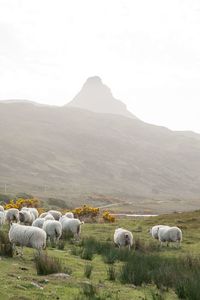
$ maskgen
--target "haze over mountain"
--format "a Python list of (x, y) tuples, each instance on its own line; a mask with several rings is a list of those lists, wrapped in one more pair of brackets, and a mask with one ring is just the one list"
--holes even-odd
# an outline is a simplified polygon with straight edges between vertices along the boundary
[(128, 111), (125, 104), (119, 100), (115, 99), (112, 94), (110, 89), (105, 85), (102, 82), (101, 78), (97, 76), (95, 76), (87, 79), (81, 90), (68, 105), (74, 107), (76, 107), (99, 113), (104, 113), (122, 115), (128, 117), (136, 118), (135, 116)]
[[(102, 84), (100, 78), (96, 77), (87, 80), (81, 91), (70, 104), (63, 107), (49, 106), (38, 106), (31, 102), (22, 101), (0, 102), (0, 184), (2, 192), (5, 182), (10, 192), (34, 192), (39, 194), (46, 193), (72, 201), (80, 201), (91, 195), (103, 195), (131, 202), (145, 201), (149, 199), (165, 200), (182, 199), (188, 199), (188, 203), (193, 199), (199, 199), (200, 191), (200, 142), (199, 135), (185, 132), (175, 132), (163, 127), (147, 124), (131, 115), (120, 101), (113, 98), (109, 88)], [(173, 200), (169, 209), (173, 209)]]

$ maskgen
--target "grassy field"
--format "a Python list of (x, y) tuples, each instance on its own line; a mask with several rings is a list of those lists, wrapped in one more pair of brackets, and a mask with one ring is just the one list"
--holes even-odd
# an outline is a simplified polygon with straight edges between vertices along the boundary
[[(121, 300), (128, 299), (161, 300), (165, 299), (168, 300), (179, 299), (173, 288), (162, 286), (159, 290), (153, 282), (146, 284), (137, 285), (130, 283), (123, 283), (116, 275), (116, 280), (112, 281), (108, 279), (114, 265), (115, 273), (119, 273), (125, 262), (116, 259), (112, 264), (106, 263), (103, 255), (94, 252), (92, 257), (87, 257), (87, 253), (81, 258), (79, 254), (84, 248), (83, 244), (74, 243), (68, 239), (62, 251), (57, 248), (48, 247), (46, 251), (49, 256), (58, 258), (64, 270), (71, 270), (70, 275), (66, 277), (55, 277), (55, 275), (37, 275), (34, 259), (34, 250), (27, 248), (24, 249), (24, 257), (22, 258), (15, 256), (11, 258), (4, 257), (0, 257), (0, 279), (1, 283), (0, 294), (0, 299), (25, 299), (72, 299), (76, 300), (89, 299), (97, 299), (101, 300), (106, 299)], [(98, 223), (90, 224), (84, 224), (82, 228), (82, 239), (93, 238), (100, 243), (106, 242), (112, 244), (113, 234), (115, 228), (120, 226), (128, 229), (133, 232), (134, 237), (137, 241), (138, 247), (137, 253), (148, 257), (153, 254), (163, 260), (171, 258), (175, 259), (179, 259), (190, 256), (200, 257), (200, 210), (195, 212), (165, 215), (143, 219), (119, 219), (113, 224)], [(177, 249), (173, 247), (164, 247), (160, 249), (157, 241), (153, 241), (147, 231), (151, 226), (159, 223), (179, 226), (183, 232), (183, 242), (181, 248)], [(85, 271), (86, 265), (92, 265), (91, 277), (87, 279)], [(200, 299), (200, 287), (199, 294), (187, 299)], [(90, 260), (83, 258), (93, 258)], [(108, 271), (110, 267), (110, 274)]]

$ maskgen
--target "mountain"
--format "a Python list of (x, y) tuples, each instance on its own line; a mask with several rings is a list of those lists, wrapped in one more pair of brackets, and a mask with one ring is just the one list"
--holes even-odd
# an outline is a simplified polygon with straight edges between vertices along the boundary
[[(67, 105), (62, 107), (50, 106), (39, 106), (29, 102), (0, 102), (0, 192), (4, 192), (4, 183), (8, 193), (19, 192), (28, 192), (38, 195), (45, 195), (64, 199), (69, 202), (79, 204), (84, 202), (87, 197), (94, 195), (136, 204), (144, 202), (144, 209), (157, 203), (156, 208), (167, 200), (166, 209), (173, 210), (175, 206), (174, 202), (183, 199), (192, 207), (198, 207), (200, 191), (200, 140), (194, 135), (182, 132), (175, 132), (163, 127), (147, 124), (136, 118), (117, 114), (93, 112), (88, 110)], [(176, 202), (176, 208), (183, 208), (181, 202)]]
[(106, 113), (111, 114), (122, 115), (127, 117), (136, 118), (135, 116), (128, 111), (125, 104), (119, 100), (115, 99), (112, 94), (110, 90), (107, 86), (103, 84), (101, 79), (97, 76), (95, 76), (87, 79), (81, 90), (74, 98), (71, 102), (67, 104), (68, 106), (75, 107), (88, 110), (93, 112), (100, 113)]

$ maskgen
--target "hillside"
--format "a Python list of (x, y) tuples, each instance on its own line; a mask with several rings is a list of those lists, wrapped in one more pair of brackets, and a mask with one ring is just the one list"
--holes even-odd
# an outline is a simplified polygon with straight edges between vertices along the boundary
[[(167, 204), (167, 210), (175, 210), (175, 200), (184, 199), (189, 206), (198, 207), (198, 202), (200, 191), (200, 140), (179, 132), (174, 132), (162, 127), (147, 124), (137, 119), (111, 114), (96, 113), (68, 106), (60, 107), (40, 106), (27, 102), (0, 102), (0, 184), (2, 193), (6, 182), (8, 192), (18, 192), (24, 191), (39, 195), (53, 196), (60, 197), (71, 203), (85, 203), (89, 195), (103, 195), (137, 204), (143, 201), (145, 208), (145, 201), (152, 199), (159, 202), (169, 200), (171, 204)], [(176, 201), (176, 209), (187, 209)]]

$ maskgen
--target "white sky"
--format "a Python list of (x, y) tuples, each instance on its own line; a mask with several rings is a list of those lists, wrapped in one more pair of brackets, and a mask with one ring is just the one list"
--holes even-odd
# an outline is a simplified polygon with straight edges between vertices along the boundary
[(151, 123), (163, 125), (173, 129), (182, 130), (192, 130), (200, 132), (200, 0), (190, 0), (72, 0), (0, 0), (0, 99), (27, 99), (50, 104), (62, 105), (71, 100), (80, 89), (88, 76), (98, 75), (111, 88), (115, 97), (123, 101), (134, 114), (143, 120)]

